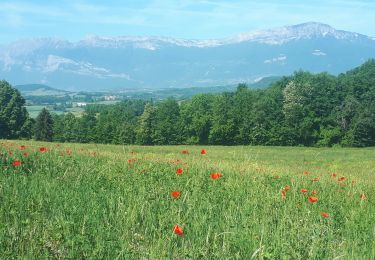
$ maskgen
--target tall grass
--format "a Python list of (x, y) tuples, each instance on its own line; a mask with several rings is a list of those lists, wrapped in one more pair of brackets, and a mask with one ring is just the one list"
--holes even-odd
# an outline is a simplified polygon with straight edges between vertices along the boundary
[[(50, 258), (161, 259), (334, 259), (374, 259), (375, 255), (375, 149), (282, 148), (272, 147), (200, 147), (172, 146), (150, 147), (98, 145), (60, 144), (4, 141), (0, 144), (0, 258)], [(173, 232), (175, 225), (182, 226), (184, 235), (178, 235)], [(180, 197), (174, 199), (171, 195), (171, 191), (180, 191)], [(211, 179), (211, 173), (221, 173), (223, 177)], [(312, 203), (307, 199), (311, 196), (317, 197), (319, 201)], [(184, 171), (181, 175), (175, 174), (178, 167)], [(15, 160), (22, 162), (20, 166), (12, 166)], [(46, 147), (48, 151), (40, 152), (39, 147)], [(201, 149), (206, 149), (207, 155), (201, 155)], [(323, 212), (328, 213), (329, 217), (322, 217)], [(182, 154), (181, 150), (188, 150), (188, 154)], [(305, 194), (300, 189), (308, 189)]]

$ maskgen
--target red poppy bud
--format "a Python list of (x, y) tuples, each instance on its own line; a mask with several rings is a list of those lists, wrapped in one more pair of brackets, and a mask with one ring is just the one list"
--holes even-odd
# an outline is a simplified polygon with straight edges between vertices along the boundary
[(175, 225), (173, 231), (175, 234), (182, 236), (184, 232), (183, 233), (183, 228), (178, 225)]
[(174, 192), (171, 192), (171, 196), (174, 198), (179, 198), (180, 196), (180, 192), (176, 191), (172, 191)]
[(15, 167), (19, 166), (23, 163), (20, 162), (22, 161), (17, 160), (13, 161), (12, 165)]

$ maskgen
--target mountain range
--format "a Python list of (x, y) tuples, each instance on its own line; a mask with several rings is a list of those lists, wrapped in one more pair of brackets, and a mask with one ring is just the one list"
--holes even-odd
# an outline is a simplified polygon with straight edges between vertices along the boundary
[(328, 25), (314, 22), (300, 24), (266, 30), (244, 33), (226, 39), (195, 40), (179, 39), (168, 37), (107, 37), (91, 36), (77, 42), (54, 38), (42, 38), (24, 39), (0, 46), (0, 79), (4, 79), (15, 85), (37, 83), (47, 84), (56, 88), (78, 91), (95, 91), (152, 88), (156, 89), (163, 88), (203, 87), (233, 84), (244, 82), (253, 83), (265, 77), (287, 75), (299, 69), (315, 72), (326, 72), (338, 74), (357, 66), (371, 58), (375, 58), (375, 38), (357, 33), (337, 30)]

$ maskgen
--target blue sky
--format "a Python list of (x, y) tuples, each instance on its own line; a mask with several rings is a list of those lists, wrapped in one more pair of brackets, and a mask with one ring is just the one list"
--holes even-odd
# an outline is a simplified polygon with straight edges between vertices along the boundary
[(110, 36), (129, 35), (157, 35), (196, 39), (221, 38), (235, 35), (242, 32), (301, 23), (309, 21), (315, 21), (329, 24), (338, 29), (353, 31), (375, 37), (375, 0), (313, 0), (309, 1), (297, 0), (265, 0), (261, 1), (243, 0), (112, 0), (103, 1), (90, 0), (0, 0), (0, 43), (8, 43), (21, 38), (38, 37), (56, 37), (76, 41), (90, 35)]

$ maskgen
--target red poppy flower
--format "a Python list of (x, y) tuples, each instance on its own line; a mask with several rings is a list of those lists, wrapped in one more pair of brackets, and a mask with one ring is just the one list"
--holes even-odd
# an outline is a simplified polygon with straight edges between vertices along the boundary
[(211, 179), (215, 180), (223, 176), (221, 173), (212, 173), (210, 177), (211, 177)]
[(336, 177), (338, 175), (336, 173), (332, 173), (331, 175), (332, 177)]
[(323, 212), (322, 211), (321, 216), (327, 218), (329, 217), (329, 214), (325, 212)]
[(182, 150), (181, 154), (182, 153), (183, 154), (189, 154), (188, 150)]
[(289, 186), (285, 186), (284, 189), (286, 191), (287, 191), (291, 188)]
[(175, 234), (182, 236), (184, 232), (183, 233), (183, 228), (178, 225), (175, 225), (173, 231)]
[(29, 154), (26, 152), (22, 154), (25, 156), (26, 158)]
[(46, 148), (44, 147), (40, 147), (39, 150), (41, 152), (45, 152), (46, 150)]
[(314, 203), (318, 201), (318, 198), (316, 197), (311, 196), (307, 199), (312, 203)]
[(338, 181), (344, 181), (345, 180), (345, 176), (344, 178), (343, 176), (339, 178)]
[(20, 162), (22, 161), (17, 160), (13, 161), (12, 165), (15, 167), (19, 166), (23, 163)]
[(366, 200), (366, 197), (364, 193), (363, 192), (360, 196), (361, 201), (362, 200)]
[(176, 174), (181, 175), (182, 175), (183, 171), (183, 169), (179, 168), (176, 170)]
[(20, 150), (23, 150), (27, 148), (25, 145), (21, 145), (20, 148)]
[(306, 172), (305, 170), (304, 175), (310, 175), (311, 173), (307, 171)]
[(317, 195), (317, 190), (313, 190), (311, 194), (315, 195), (316, 193)]
[(179, 198), (180, 196), (180, 192), (178, 191), (173, 191), (172, 193), (171, 191), (171, 196), (174, 198)]
[(304, 193), (308, 192), (308, 190), (306, 189), (301, 189), (301, 192)]
[(206, 150), (204, 149), (201, 150), (201, 155), (206, 155)]

